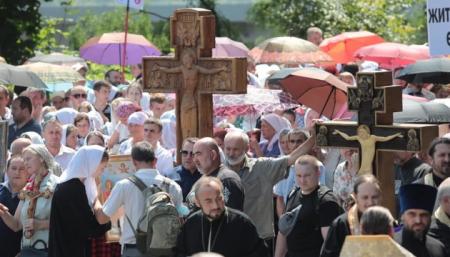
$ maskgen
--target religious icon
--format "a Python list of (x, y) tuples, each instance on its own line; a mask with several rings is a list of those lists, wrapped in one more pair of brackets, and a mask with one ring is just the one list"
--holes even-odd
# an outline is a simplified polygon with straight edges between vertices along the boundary
[(328, 130), (326, 126), (320, 126), (319, 128), (319, 132), (316, 137), (316, 142), (318, 146), (326, 146), (328, 145), (327, 136)]
[(420, 144), (418, 139), (417, 138), (417, 134), (415, 130), (414, 129), (410, 129), (407, 134), (408, 135), (407, 148), (408, 151), (419, 151), (420, 149)]
[(360, 175), (367, 174), (372, 174), (373, 172), (372, 164), (374, 159), (376, 146), (375, 148), (376, 142), (384, 142), (392, 140), (396, 138), (403, 138), (402, 133), (396, 133), (396, 134), (384, 137), (381, 136), (371, 135), (370, 128), (365, 125), (360, 125), (357, 129), (357, 135), (353, 136), (349, 136), (349, 135), (339, 130), (335, 129), (333, 133), (335, 135), (339, 135), (346, 140), (353, 141), (359, 141), (361, 148), (361, 163), (360, 168), (358, 172)]
[(159, 70), (165, 73), (181, 73), (183, 77), (183, 84), (180, 97), (181, 101), (180, 108), (182, 114), (180, 118), (182, 131), (182, 138), (193, 137), (198, 136), (198, 104), (196, 99), (197, 95), (197, 87), (199, 80), (199, 76), (203, 74), (209, 75), (219, 73), (226, 70), (226, 67), (214, 68), (205, 68), (197, 65), (197, 59), (195, 49), (188, 48), (183, 50), (181, 57), (181, 66), (171, 68), (161, 67), (156, 64), (154, 70)]

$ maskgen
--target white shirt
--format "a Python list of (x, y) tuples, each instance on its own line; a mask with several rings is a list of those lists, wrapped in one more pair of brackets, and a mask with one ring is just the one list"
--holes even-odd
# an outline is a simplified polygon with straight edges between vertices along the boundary
[(119, 147), (119, 151), (118, 151), (120, 155), (127, 155), (131, 154), (131, 152), (133, 144), (132, 145), (133, 138), (129, 138), (121, 143)]
[(72, 158), (75, 154), (75, 150), (63, 145), (61, 145), (60, 149), (57, 155), (55, 156), (54, 157), (55, 161), (61, 166), (62, 170), (65, 170), (68, 166), (69, 162), (73, 159)]
[(161, 174), (167, 177), (170, 177), (171, 173), (174, 169), (173, 162), (173, 158), (171, 152), (161, 146), (161, 145), (158, 141), (157, 146), (157, 147), (158, 148), (154, 149), (155, 155), (157, 159), (156, 168)]
[[(127, 179), (122, 179), (115, 185), (103, 207), (103, 212), (110, 217), (114, 215), (120, 207), (124, 206), (125, 213), (131, 221), (132, 225), (136, 229), (138, 222), (144, 211), (144, 200), (143, 195), (137, 186)], [(156, 169), (140, 169), (134, 174), (148, 186), (155, 184), (160, 187), (161, 187), (164, 178)], [(120, 242), (122, 245), (127, 244), (135, 244), (136, 242), (134, 234), (127, 219), (125, 217), (123, 224)], [(179, 209), (181, 207), (183, 198), (180, 186), (172, 180), (170, 181), (169, 193), (175, 206)]]

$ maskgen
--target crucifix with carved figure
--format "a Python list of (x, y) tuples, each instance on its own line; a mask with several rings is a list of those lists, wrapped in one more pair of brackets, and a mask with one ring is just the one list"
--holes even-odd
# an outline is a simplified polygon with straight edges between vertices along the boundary
[(337, 121), (325, 122), (316, 125), (316, 145), (322, 147), (359, 148), (360, 158), (360, 167), (357, 175), (372, 173), (377, 176), (382, 185), (383, 199), (383, 204), (395, 214), (394, 182), (395, 178), (392, 151), (406, 151), (417, 152), (425, 150), (433, 139), (438, 136), (438, 127), (434, 125), (418, 124), (393, 124), (393, 112), (402, 112), (402, 94), (400, 86), (392, 86), (392, 72), (359, 72), (357, 76), (357, 87), (348, 87), (348, 104), (349, 110), (358, 112), (358, 122)]
[(210, 10), (194, 8), (178, 9), (171, 18), (171, 44), (175, 51), (175, 57), (143, 57), (143, 70), (144, 90), (151, 92), (175, 92), (177, 96), (176, 105), (177, 127), (177, 148), (180, 149), (183, 139), (190, 137), (199, 137), (212, 136), (213, 126), (213, 109), (212, 94), (239, 94), (246, 93), (247, 85), (246, 69), (247, 65), (247, 58), (211, 58), (212, 50), (215, 46), (215, 19)]

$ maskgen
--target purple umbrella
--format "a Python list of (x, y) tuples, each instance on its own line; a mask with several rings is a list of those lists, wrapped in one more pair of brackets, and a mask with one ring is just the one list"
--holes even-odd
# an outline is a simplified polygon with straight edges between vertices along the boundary
[(216, 47), (212, 49), (212, 53), (213, 57), (247, 57), (248, 55), (249, 50), (243, 43), (236, 41), (229, 39), (231, 38), (225, 37), (216, 37), (215, 40), (215, 45)]
[[(80, 56), (87, 60), (89, 60), (100, 64), (111, 65), (113, 64), (122, 65), (124, 42), (125, 35), (122, 31), (118, 33), (104, 33), (103, 36), (90, 38), (80, 49)], [(125, 65), (132, 65), (142, 63), (143, 56), (160, 56), (162, 52), (143, 36), (141, 35), (132, 34), (128, 33), (127, 37)]]

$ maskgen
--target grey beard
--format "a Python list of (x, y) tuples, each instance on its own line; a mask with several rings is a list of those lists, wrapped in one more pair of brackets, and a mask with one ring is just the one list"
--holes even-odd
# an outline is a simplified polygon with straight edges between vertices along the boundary
[(236, 165), (241, 163), (245, 158), (246, 154), (244, 152), (242, 155), (235, 159), (230, 159), (227, 155), (226, 158), (226, 162), (230, 165)]

